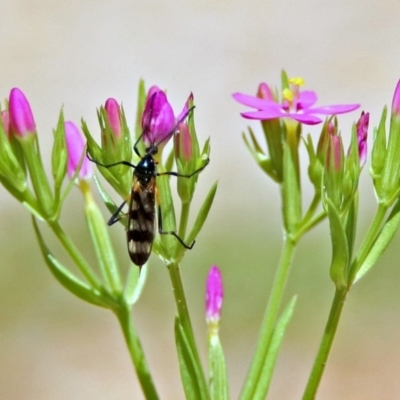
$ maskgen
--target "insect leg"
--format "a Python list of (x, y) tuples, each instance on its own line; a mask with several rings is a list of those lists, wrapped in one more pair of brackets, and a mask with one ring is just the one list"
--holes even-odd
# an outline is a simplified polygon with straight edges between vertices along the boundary
[(126, 201), (124, 201), (117, 209), (112, 215), (107, 223), (108, 226), (111, 226), (117, 222), (122, 218), (124, 217), (124, 214), (120, 214), (122, 209), (126, 203)]
[(178, 177), (181, 177), (190, 178), (203, 170), (209, 164), (210, 160), (211, 159), (207, 159), (205, 164), (196, 170), (189, 174), (181, 174), (177, 172), (165, 172), (157, 173), (157, 176), (170, 175)]
[(178, 235), (175, 231), (163, 231), (162, 224), (162, 217), (161, 206), (159, 205), (157, 206), (158, 212), (158, 230), (160, 234), (169, 234), (174, 236), (182, 245), (184, 247), (189, 250), (192, 249), (195, 243), (195, 239), (191, 244), (192, 245), (187, 245)]
[(127, 161), (120, 161), (115, 163), (109, 164), (104, 164), (100, 162), (95, 160), (92, 158), (87, 149), (86, 154), (86, 155), (89, 160), (97, 165), (107, 168), (109, 168), (118, 165), (124, 165), (128, 166), (132, 168), (136, 168), (137, 167), (133, 164)]

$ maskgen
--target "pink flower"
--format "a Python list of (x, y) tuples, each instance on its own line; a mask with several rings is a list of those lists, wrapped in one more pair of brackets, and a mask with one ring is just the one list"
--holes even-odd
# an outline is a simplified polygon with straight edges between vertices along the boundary
[(399, 116), (400, 114), (400, 80), (399, 80), (396, 87), (393, 98), (392, 105), (392, 113), (393, 113)]
[[(64, 125), (65, 130), (65, 134), (68, 157), (67, 172), (69, 177), (72, 178), (80, 162), (82, 156), (85, 151), (85, 141), (80, 131), (74, 123), (70, 121), (66, 121)], [(89, 160), (85, 154), (84, 156), (80, 170), (78, 174), (78, 178), (85, 180), (90, 179), (92, 175), (92, 169), (91, 164)]]
[(290, 79), (291, 86), (283, 91), (283, 99), (281, 103), (275, 100), (271, 90), (267, 84), (263, 83), (259, 84), (258, 97), (235, 92), (232, 97), (237, 101), (242, 104), (256, 109), (256, 111), (249, 111), (240, 114), (246, 119), (267, 120), (279, 118), (291, 118), (300, 123), (311, 125), (322, 123), (322, 119), (316, 115), (333, 115), (345, 113), (352, 111), (358, 108), (360, 104), (334, 105), (319, 107), (313, 107), (317, 100), (317, 94), (313, 91), (303, 91), (299, 90), (299, 86), (304, 82), (299, 78)]
[(120, 138), (122, 133), (120, 107), (117, 101), (113, 98), (109, 98), (106, 102), (104, 107), (108, 120), (109, 125), (112, 132), (116, 138)]
[(212, 266), (209, 271), (206, 283), (206, 319), (208, 323), (213, 322), (218, 322), (220, 316), (224, 294), (223, 291), (222, 276), (220, 271), (217, 266)]
[(13, 88), (10, 93), (9, 100), (9, 111), (11, 131), (18, 136), (23, 137), (29, 134), (34, 134), (36, 131), (36, 127), (31, 108), (27, 99), (24, 94), (21, 90), (17, 88)]
[(166, 94), (155, 86), (153, 86), (149, 91), (142, 118), (143, 139), (146, 145), (149, 146), (153, 144), (157, 144), (166, 143), (174, 133), (175, 121), (174, 113), (172, 107), (168, 101)]
[(362, 111), (361, 116), (356, 125), (358, 145), (358, 149), (360, 164), (361, 168), (365, 164), (367, 156), (367, 141), (369, 121), (369, 114)]

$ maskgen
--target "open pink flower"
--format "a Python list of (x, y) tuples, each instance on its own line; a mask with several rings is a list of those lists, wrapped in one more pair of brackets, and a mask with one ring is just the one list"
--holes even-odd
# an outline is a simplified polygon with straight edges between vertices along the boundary
[(323, 120), (317, 115), (333, 115), (345, 113), (352, 111), (358, 108), (360, 104), (353, 104), (333, 105), (318, 107), (314, 106), (317, 101), (317, 94), (313, 91), (303, 91), (299, 90), (298, 78), (291, 80), (291, 88), (283, 90), (283, 101), (279, 102), (275, 100), (269, 87), (266, 83), (259, 84), (258, 97), (240, 93), (234, 93), (233, 98), (237, 101), (242, 104), (256, 109), (256, 111), (249, 111), (240, 114), (246, 119), (266, 120), (281, 118), (291, 118), (302, 124), (311, 125), (319, 124)]

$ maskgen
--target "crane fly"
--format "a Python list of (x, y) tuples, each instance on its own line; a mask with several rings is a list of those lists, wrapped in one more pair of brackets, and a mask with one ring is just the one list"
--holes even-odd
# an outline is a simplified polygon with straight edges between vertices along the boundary
[(119, 165), (125, 165), (133, 168), (133, 178), (128, 210), (126, 214), (121, 213), (123, 208), (127, 201), (123, 202), (112, 215), (107, 223), (110, 227), (126, 215), (128, 219), (126, 228), (128, 252), (133, 263), (141, 268), (147, 261), (150, 255), (155, 236), (155, 211), (157, 206), (158, 233), (163, 234), (169, 234), (174, 236), (185, 248), (190, 249), (194, 246), (195, 240), (189, 246), (181, 239), (175, 231), (164, 231), (162, 224), (162, 217), (160, 200), (157, 187), (156, 177), (166, 175), (178, 177), (190, 178), (197, 174), (205, 168), (209, 162), (208, 158), (204, 165), (189, 174), (182, 174), (170, 171), (157, 173), (157, 163), (154, 157), (158, 152), (158, 146), (167, 138), (176, 132), (177, 128), (194, 108), (193, 106), (175, 125), (172, 131), (157, 143), (153, 142), (145, 149), (145, 153), (142, 157), (138, 149), (138, 144), (146, 132), (146, 128), (144, 128), (142, 133), (137, 140), (133, 147), (134, 151), (141, 160), (135, 165), (127, 161), (121, 161), (106, 165), (91, 158), (88, 152), (87, 153), (89, 160), (100, 166), (107, 168)]

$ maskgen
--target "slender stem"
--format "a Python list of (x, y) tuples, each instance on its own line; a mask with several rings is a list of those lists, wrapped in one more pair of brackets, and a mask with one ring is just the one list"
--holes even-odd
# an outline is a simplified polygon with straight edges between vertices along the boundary
[(257, 382), (261, 378), (260, 374), (262, 370), (263, 364), (266, 356), (277, 319), (280, 306), (284, 290), (289, 274), (290, 268), (294, 253), (296, 242), (287, 234), (285, 238), (280, 261), (274, 280), (272, 289), (265, 312), (262, 324), (258, 342), (249, 372), (248, 372), (240, 398), (242, 400), (252, 400)]
[(115, 311), (123, 332), (126, 343), (135, 369), (141, 386), (146, 399), (149, 400), (158, 400), (159, 398), (146, 361), (143, 349), (137, 334), (133, 321), (130, 308), (128, 305), (124, 305)]
[(343, 308), (347, 293), (347, 288), (345, 289), (336, 289), (330, 312), (323, 336), (320, 345), (305, 391), (302, 400), (312, 400), (314, 399), (321, 380), (332, 345)]
[(67, 252), (74, 261), (82, 274), (87, 280), (91, 286), (99, 290), (102, 290), (102, 286), (99, 280), (90, 267), (82, 255), (71, 240), (65, 233), (61, 227), (58, 222), (47, 222)]
[(185, 332), (190, 344), (193, 355), (199, 368), (198, 368), (201, 372), (202, 386), (207, 387), (206, 381), (203, 369), (201, 365), (200, 359), (195, 340), (192, 326), (182, 281), (178, 262), (173, 262), (168, 264), (168, 268), (173, 289), (174, 296), (176, 304), (180, 323), (181, 323), (182, 327)]
[(187, 225), (189, 216), (191, 202), (186, 202), (182, 204), (180, 220), (178, 235), (183, 240), (185, 240), (186, 232)]

